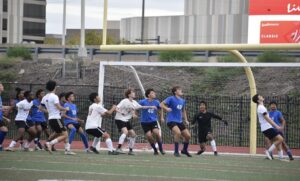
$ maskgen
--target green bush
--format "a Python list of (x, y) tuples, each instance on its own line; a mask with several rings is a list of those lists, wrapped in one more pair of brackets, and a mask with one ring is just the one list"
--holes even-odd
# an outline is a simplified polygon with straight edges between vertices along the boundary
[(16, 65), (17, 61), (15, 58), (1, 57), (0, 60), (0, 69), (2, 70), (6, 69), (11, 68), (15, 65)]
[(8, 49), (7, 52), (7, 56), (10, 57), (20, 57), (24, 59), (22, 60), (32, 60), (32, 56), (30, 50), (28, 48), (22, 47), (12, 47)]
[(13, 71), (1, 70), (0, 73), (0, 80), (3, 82), (8, 82), (15, 81), (17, 77), (17, 74)]
[(268, 51), (264, 52), (261, 56), (260, 54), (257, 58), (257, 62), (289, 62), (293, 60), (289, 59), (291, 58), (285, 57), (281, 55), (277, 52), (271, 51)]
[(185, 62), (191, 61), (193, 56), (192, 52), (188, 51), (164, 51), (160, 52), (159, 56), (159, 60), (165, 62), (176, 62), (180, 61)]

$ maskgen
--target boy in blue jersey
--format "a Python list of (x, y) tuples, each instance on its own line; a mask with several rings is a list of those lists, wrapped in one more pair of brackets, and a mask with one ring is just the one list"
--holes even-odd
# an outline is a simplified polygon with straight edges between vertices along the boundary
[(10, 122), (10, 120), (4, 117), (4, 111), (7, 111), (8, 112), (10, 108), (9, 106), (3, 106), (3, 104), (1, 94), (4, 90), (4, 87), (2, 83), (0, 81), (0, 151), (2, 151), (3, 150), (2, 145), (3, 142), (8, 131), (7, 125), (6, 124)]
[[(160, 103), (156, 98), (156, 94), (154, 90), (155, 89), (150, 89), (146, 90), (145, 95), (147, 98), (144, 99), (139, 101), (140, 106), (154, 106), (158, 109), (147, 108), (149, 109), (142, 109), (141, 112), (141, 119), (140, 119), (142, 127), (150, 144), (154, 151), (154, 155), (158, 155), (158, 151), (156, 147), (155, 146), (155, 141), (153, 137), (154, 136), (156, 137), (156, 141), (158, 144), (160, 153), (163, 155), (166, 153), (163, 151), (161, 135), (160, 136), (159, 127), (157, 122), (158, 120), (158, 115), (157, 117), (158, 111), (162, 108), (160, 107)], [(160, 119), (163, 120), (163, 114), (161, 110)]]
[(41, 89), (39, 89), (36, 93), (36, 97), (33, 101), (33, 105), (31, 109), (31, 118), (35, 123), (35, 125), (37, 133), (36, 137), (34, 141), (36, 146), (35, 145), (35, 150), (42, 150), (43, 148), (40, 142), (40, 138), (43, 131), (44, 131), (45, 134), (47, 139), (48, 139), (50, 134), (45, 116), (45, 114), (43, 111), (39, 109), (39, 107), (41, 104), (42, 99), (45, 95), (45, 92)]
[(189, 141), (191, 137), (189, 130), (187, 129), (182, 120), (182, 117), (184, 117), (184, 121), (188, 126), (189, 124), (187, 116), (186, 107), (185, 109), (186, 104), (185, 100), (180, 97), (183, 95), (181, 87), (177, 86), (176, 86), (172, 88), (172, 94), (174, 95), (167, 98), (161, 103), (161, 107), (167, 112), (167, 124), (169, 128), (173, 133), (174, 137), (174, 142), (175, 147), (174, 152), (174, 156), (179, 157), (180, 157), (179, 150), (179, 144), (180, 138), (182, 135), (184, 139), (183, 148), (180, 154), (184, 154), (188, 156), (188, 157), (192, 157), (188, 150)]
[(85, 151), (89, 153), (90, 151), (89, 149), (87, 137), (83, 129), (82, 128), (80, 123), (84, 121), (80, 119), (77, 116), (77, 111), (78, 113), (77, 107), (74, 103), (75, 97), (73, 92), (68, 92), (67, 94), (66, 92), (65, 98), (67, 102), (63, 106), (69, 110), (63, 115), (64, 119), (64, 123), (66, 127), (70, 130), (69, 138), (69, 142), (68, 147), (70, 147), (75, 136), (75, 133), (78, 132), (83, 142), (85, 147)]
[[(278, 130), (277, 130), (282, 137), (284, 137), (284, 133), (283, 131), (285, 127), (286, 123), (286, 121), (283, 117), (282, 113), (277, 109), (277, 102), (275, 101), (271, 101), (269, 105), (270, 105), (270, 109), (269, 114), (270, 118), (282, 129)], [(282, 149), (287, 153), (288, 156), (290, 160), (294, 160), (292, 153), (289, 147), (285, 141), (285, 139), (282, 143), (281, 147), (283, 148), (278, 151), (279, 160), (283, 158), (283, 152)], [(269, 148), (271, 144), (271, 141), (266, 137), (265, 136), (265, 140), (267, 148)]]

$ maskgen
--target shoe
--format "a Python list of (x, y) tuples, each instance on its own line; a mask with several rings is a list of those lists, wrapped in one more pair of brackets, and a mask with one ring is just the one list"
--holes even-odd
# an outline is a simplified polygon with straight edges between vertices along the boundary
[(20, 142), (20, 150), (23, 151), (24, 151), (25, 142), (24, 144), (24, 142)]
[(90, 151), (94, 152), (95, 154), (99, 154), (99, 152), (95, 147), (91, 146), (90, 147)]
[(48, 148), (46, 144), (44, 144), (44, 150), (47, 151), (48, 151)]
[(49, 142), (46, 142), (45, 146), (45, 150), (47, 147), (47, 151), (51, 154), (52, 154), (52, 150), (51, 149), (50, 150), (51, 146)]
[(214, 156), (218, 156), (218, 152), (216, 150), (214, 153)]
[(119, 153), (115, 151), (108, 151), (108, 155), (119, 155)]
[(165, 155), (167, 153), (163, 150), (160, 150), (161, 155)]
[(77, 154), (71, 151), (65, 151), (65, 155), (75, 155)]
[(117, 148), (116, 151), (117, 152), (120, 154), (126, 154), (121, 148)]
[(14, 148), (10, 147), (8, 147), (4, 149), (5, 151), (14, 152)]
[(38, 141), (37, 145), (40, 150), (44, 149), (43, 148), (41, 143), (39, 142)]
[(86, 151), (85, 152), (88, 154), (90, 154), (94, 152), (92, 151), (88, 148), (84, 150)]
[(134, 156), (135, 154), (131, 149), (128, 153), (128, 155)]
[(266, 149), (265, 153), (267, 156), (269, 160), (273, 160), (269, 151), (267, 150)]
[(52, 145), (51, 150), (53, 152), (57, 151), (55, 147), (53, 146), (55, 145)]
[(175, 152), (174, 155), (176, 157), (181, 157), (181, 155), (179, 153)]
[(187, 150), (183, 150), (182, 149), (181, 154), (184, 154), (188, 157), (192, 157), (192, 156)]
[(154, 153), (155, 156), (159, 155), (159, 154), (156, 150)]
[(35, 151), (41, 151), (42, 150), (37, 144), (35, 147)]
[(289, 157), (290, 162), (291, 161), (295, 160), (294, 159), (292, 155), (290, 156)]
[(274, 159), (273, 154), (274, 153), (270, 152), (270, 157), (271, 155), (272, 161)]
[(196, 155), (200, 155), (205, 152), (203, 150), (199, 150), (196, 154)]

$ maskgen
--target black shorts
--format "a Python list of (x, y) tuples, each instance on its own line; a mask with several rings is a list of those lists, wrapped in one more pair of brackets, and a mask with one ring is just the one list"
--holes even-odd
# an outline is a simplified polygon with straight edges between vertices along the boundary
[(36, 127), (37, 126), (41, 126), (42, 128), (42, 130), (44, 130), (48, 129), (48, 125), (46, 121), (42, 122), (35, 122)]
[(17, 129), (24, 128), (26, 130), (30, 129), (29, 128), (34, 126), (34, 122), (30, 121), (20, 121), (16, 120), (15, 123), (15, 124), (17, 128)]
[(127, 121), (129, 122), (125, 122), (120, 120), (115, 120), (115, 122), (120, 133), (123, 127), (124, 129), (126, 126), (127, 130), (132, 130), (133, 128), (131, 124), (131, 122)]
[(167, 125), (171, 131), (173, 128), (173, 127), (177, 126), (180, 130), (181, 131), (185, 130), (186, 128), (186, 126), (182, 123), (173, 122), (169, 122), (168, 124), (167, 122)]
[(211, 129), (198, 129), (198, 139), (199, 143), (204, 143), (208, 141), (207, 136), (208, 134), (212, 133)]
[(152, 122), (150, 123), (141, 123), (142, 128), (144, 131), (144, 133), (146, 133), (150, 131), (153, 132), (154, 129), (159, 129), (157, 122)]
[(268, 129), (264, 131), (263, 132), (264, 136), (271, 140), (277, 136), (278, 134), (279, 136), (279, 132), (275, 129), (273, 128), (269, 128), (271, 129)]
[(81, 124), (68, 123), (67, 125), (66, 123), (66, 128), (68, 128), (68, 126), (72, 124), (76, 129), (78, 131), (81, 126)]
[(50, 128), (56, 133), (61, 133), (67, 130), (62, 121), (63, 120), (57, 119), (50, 119), (49, 122)]
[(99, 127), (98, 128), (92, 129), (87, 129), (86, 132), (88, 134), (98, 138), (102, 137), (103, 134), (107, 132), (103, 129)]

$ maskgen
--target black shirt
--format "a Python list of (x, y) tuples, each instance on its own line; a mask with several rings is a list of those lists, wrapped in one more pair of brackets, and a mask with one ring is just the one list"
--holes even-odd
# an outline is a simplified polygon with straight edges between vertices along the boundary
[(211, 119), (214, 118), (220, 120), (221, 120), (223, 119), (219, 116), (214, 114), (214, 113), (209, 112), (201, 113), (203, 112), (199, 112), (195, 114), (193, 119), (192, 124), (198, 123), (198, 129), (202, 129), (200, 130), (207, 129), (211, 129)]

